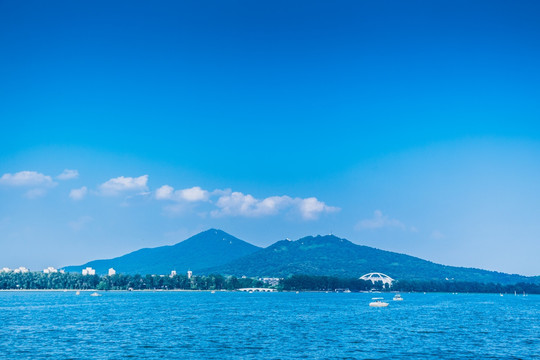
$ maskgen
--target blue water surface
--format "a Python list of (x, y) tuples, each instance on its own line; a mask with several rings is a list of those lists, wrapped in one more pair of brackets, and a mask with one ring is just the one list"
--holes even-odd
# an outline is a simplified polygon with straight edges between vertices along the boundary
[(540, 296), (522, 296), (491, 294), (402, 294), (404, 302), (392, 301), (392, 294), (382, 294), (390, 304), (385, 308), (369, 308), (371, 293), (281, 293), (195, 292), (102, 292), (100, 297), (92, 297), (88, 291), (76, 296), (74, 291), (63, 292), (1, 291), (0, 296), (0, 359), (291, 359), (527, 359), (540, 358)]

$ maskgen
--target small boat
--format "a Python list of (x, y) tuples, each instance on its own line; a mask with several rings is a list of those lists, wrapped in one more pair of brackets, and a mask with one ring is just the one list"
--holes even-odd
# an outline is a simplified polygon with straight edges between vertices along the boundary
[(76, 291), (75, 295), (80, 295), (80, 291)]
[(383, 298), (382, 297), (378, 297), (376, 298), (372, 298), (373, 302), (369, 303), (369, 306), (372, 307), (387, 307), (389, 304), (386, 302), (382, 302)]
[(212, 289), (211, 294), (215, 294), (215, 290), (213, 290)]
[(91, 296), (98, 297), (98, 296), (102, 296), (102, 295), (96, 292), (93, 293), (89, 295)]
[(393, 298), (393, 301), (403, 301), (403, 299), (400, 294), (396, 294)]
[(504, 296), (501, 292), (500, 295), (502, 298)]

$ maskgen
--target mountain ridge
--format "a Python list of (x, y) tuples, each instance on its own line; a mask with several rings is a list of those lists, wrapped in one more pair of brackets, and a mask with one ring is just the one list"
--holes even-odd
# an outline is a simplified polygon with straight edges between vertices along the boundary
[(209, 229), (176, 244), (153, 248), (144, 248), (116, 258), (92, 261), (82, 265), (65, 267), (65, 271), (79, 271), (88, 266), (95, 268), (98, 274), (106, 274), (108, 268), (113, 267), (118, 273), (167, 274), (172, 270), (183, 272), (191, 269), (196, 274), (207, 275), (213, 273), (225, 275), (260, 277), (285, 277), (296, 274), (333, 276), (340, 277), (357, 277), (370, 272), (382, 272), (395, 279), (420, 280), (446, 280), (488, 282), (507, 284), (522, 282), (540, 283), (540, 277), (531, 277), (473, 268), (458, 267), (439, 264), (416, 257), (357, 244), (334, 235), (307, 236), (294, 241), (290, 240), (280, 240), (265, 248), (258, 247), (217, 229)]
[(281, 240), (265, 248), (227, 264), (202, 270), (202, 273), (218, 273), (226, 275), (284, 277), (295, 274), (336, 276), (341, 277), (358, 277), (370, 272), (380, 272), (385, 273), (395, 279), (422, 280), (445, 280), (489, 282), (499, 282), (504, 284), (522, 282), (540, 282), (540, 277), (528, 277), (516, 274), (511, 274), (474, 268), (457, 267), (439, 264), (416, 257), (356, 244), (348, 240), (332, 235), (303, 237), (295, 241)]

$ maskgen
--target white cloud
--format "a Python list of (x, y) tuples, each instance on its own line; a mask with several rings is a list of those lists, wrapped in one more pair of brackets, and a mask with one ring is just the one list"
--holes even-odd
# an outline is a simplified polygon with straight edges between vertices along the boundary
[(288, 196), (273, 196), (260, 200), (255, 198), (251, 195), (238, 192), (231, 192), (233, 193), (221, 195), (218, 199), (216, 205), (218, 209), (212, 211), (211, 215), (215, 217), (226, 216), (235, 216), (256, 217), (274, 215), (278, 214), (281, 210), (298, 210), (304, 220), (313, 220), (318, 218), (321, 213), (328, 213), (338, 211), (340, 208), (328, 206), (314, 197), (304, 199), (300, 198), (292, 198)]
[(82, 187), (77, 189), (72, 189), (69, 194), (69, 197), (74, 200), (81, 200), (86, 196), (87, 192), (87, 187), (85, 186)]
[[(360, 230), (369, 229), (377, 229), (381, 228), (390, 227), (399, 228), (406, 231), (407, 227), (402, 222), (396, 219), (389, 218), (388, 216), (383, 214), (380, 210), (375, 210), (373, 218), (361, 220), (356, 226), (356, 229)], [(415, 229), (414, 227), (410, 229)]]
[(434, 230), (431, 234), (431, 238), (437, 240), (445, 238), (445, 235), (441, 232), (437, 230)]
[(180, 196), (185, 200), (190, 202), (203, 201), (207, 200), (208, 198), (208, 191), (204, 190), (197, 186), (191, 188), (180, 190)]
[(219, 209), (211, 211), (211, 215), (216, 217), (223, 216), (238, 216), (255, 217), (267, 215), (274, 215), (281, 209), (291, 204), (293, 200), (287, 196), (274, 196), (259, 200), (248, 194), (246, 195), (240, 192), (231, 192), (233, 193), (221, 195), (218, 199), (216, 205)]
[(167, 205), (164, 209), (169, 213), (179, 214), (194, 208), (188, 203), (205, 202), (212, 208), (209, 212), (211, 216), (216, 217), (234, 216), (253, 217), (258, 217), (275, 215), (283, 211), (299, 213), (302, 218), (306, 220), (312, 220), (316, 219), (323, 213), (328, 213), (339, 211), (339, 208), (330, 206), (314, 197), (306, 198), (293, 198), (287, 195), (279, 196), (272, 196), (262, 199), (258, 199), (251, 195), (240, 192), (234, 192), (230, 189), (218, 189), (211, 191), (205, 190), (198, 186), (181, 190), (176, 190), (172, 187), (168, 185), (163, 185), (155, 191), (155, 198), (159, 200), (167, 200), (176, 202), (176, 205)]
[(161, 200), (172, 199), (174, 192), (174, 188), (168, 185), (164, 185), (162, 186), (156, 190), (156, 194), (155, 195), (156, 199)]
[(83, 229), (85, 226), (93, 221), (93, 218), (89, 216), (83, 216), (81, 217), (80, 217), (76, 220), (69, 222), (68, 225), (70, 227), (75, 231), (79, 231)]
[(301, 199), (298, 198), (294, 200), (298, 203), (298, 207), (303, 218), (309, 220), (317, 219), (321, 213), (329, 213), (339, 211), (340, 209), (332, 206), (328, 206), (323, 202), (314, 197), (309, 197), (311, 198)]
[(73, 170), (65, 169), (62, 173), (57, 176), (56, 178), (60, 180), (65, 180), (74, 179), (78, 178), (79, 174), (77, 170)]
[(127, 192), (144, 192), (148, 191), (147, 183), (148, 179), (148, 175), (144, 175), (139, 177), (126, 177), (122, 176), (115, 178), (113, 178), (104, 183), (100, 185), (99, 189), (102, 195), (109, 196), (115, 196)]
[(197, 186), (190, 188), (183, 189), (174, 191), (174, 188), (168, 185), (164, 185), (156, 190), (155, 195), (156, 199), (163, 200), (168, 200), (192, 202), (204, 201), (208, 200), (209, 196), (210, 195), (208, 191), (204, 190)]
[(35, 171), (23, 171), (13, 174), (7, 173), (3, 175), (0, 179), (0, 184), (12, 186), (29, 186), (52, 187), (57, 185), (50, 176), (39, 173)]

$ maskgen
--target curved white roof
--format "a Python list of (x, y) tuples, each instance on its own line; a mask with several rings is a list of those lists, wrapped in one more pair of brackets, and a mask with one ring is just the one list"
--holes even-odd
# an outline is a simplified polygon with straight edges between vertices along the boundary
[(374, 283), (380, 281), (384, 284), (388, 283), (389, 284), (391, 285), (394, 280), (394, 279), (385, 274), (377, 272), (373, 272), (375, 273), (369, 273), (362, 276), (358, 279), (372, 281), (372, 283)]

